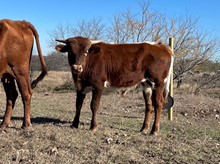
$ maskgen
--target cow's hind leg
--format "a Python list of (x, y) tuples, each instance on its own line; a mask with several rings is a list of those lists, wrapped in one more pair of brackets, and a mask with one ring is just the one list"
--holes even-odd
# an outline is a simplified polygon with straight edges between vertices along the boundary
[(1, 128), (5, 128), (9, 126), (11, 118), (12, 113), (12, 109), (14, 108), (15, 103), (18, 96), (18, 93), (16, 89), (15, 83), (13, 78), (9, 78), (7, 79), (2, 79), (3, 84), (6, 95), (6, 109), (4, 117), (2, 122), (0, 126)]
[(160, 125), (160, 121), (161, 113), (164, 102), (163, 92), (164, 84), (162, 81), (161, 83), (157, 83), (155, 89), (153, 90), (152, 99), (155, 115), (155, 117), (153, 125), (151, 132), (152, 135), (157, 135), (159, 131)]
[(147, 132), (150, 126), (150, 122), (151, 114), (153, 110), (151, 97), (152, 95), (152, 88), (148, 87), (143, 87), (143, 95), (145, 102), (145, 108), (146, 106), (145, 112), (145, 116), (144, 120), (143, 125), (140, 131), (144, 133), (148, 133)]
[(74, 119), (72, 125), (72, 127), (77, 128), (78, 128), (79, 123), (80, 119), (80, 115), (83, 102), (86, 95), (78, 91), (77, 90), (76, 105), (76, 111)]
[(97, 122), (97, 113), (99, 108), (100, 102), (102, 91), (103, 90), (97, 89), (96, 89), (92, 91), (92, 98), (90, 106), (92, 111), (92, 118), (91, 123), (90, 130), (95, 131), (96, 131), (98, 125)]
[(30, 83), (29, 71), (27, 72), (23, 71), (25, 70), (29, 70), (30, 69), (25, 69), (22, 71), (19, 71), (23, 73), (22, 74), (17, 72), (15, 72), (15, 74), (17, 78), (17, 82), (21, 95), (24, 108), (24, 117), (23, 121), (22, 128), (26, 128), (30, 126), (31, 125), (30, 114), (30, 108), (32, 93), (32, 91)]

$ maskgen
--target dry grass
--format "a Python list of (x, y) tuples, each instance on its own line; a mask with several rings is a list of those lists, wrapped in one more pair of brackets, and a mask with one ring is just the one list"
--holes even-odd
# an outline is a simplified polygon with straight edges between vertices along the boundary
[[(37, 89), (36, 87), (35, 92), (43, 92), (52, 91), (57, 87), (64, 85), (66, 83), (72, 82), (73, 85), (71, 73), (70, 72), (62, 71), (57, 72), (55, 71), (49, 71), (47, 77), (46, 75), (42, 82), (39, 83)], [(40, 73), (38, 72), (34, 72), (33, 75), (33, 79), (37, 77)]]
[[(31, 114), (32, 118), (32, 127), (27, 130), (21, 129), (23, 111), (20, 96), (13, 112), (13, 116), (10, 128), (0, 132), (0, 163), (87, 163), (98, 163), (102, 164), (109, 163), (206, 163), (220, 163), (220, 119), (216, 117), (220, 114), (220, 99), (190, 95), (175, 95), (174, 118), (172, 122), (167, 120), (167, 111), (162, 112), (160, 135), (156, 137), (139, 133), (142, 123), (144, 115), (144, 103), (140, 93), (136, 94), (128, 94), (128, 98), (123, 98), (119, 95), (115, 93), (102, 96), (101, 107), (98, 116), (99, 125), (97, 133), (92, 133), (89, 129), (91, 114), (89, 106), (91, 94), (88, 94), (83, 107), (79, 129), (74, 129), (70, 128), (75, 110), (75, 93), (71, 92), (66, 92), (62, 93), (52, 91), (58, 86), (62, 86), (71, 75), (65, 72), (56, 73), (50, 72), (48, 76), (36, 89), (33, 93)], [(4, 93), (0, 90), (0, 118), (2, 118), (5, 108), (5, 98)]]

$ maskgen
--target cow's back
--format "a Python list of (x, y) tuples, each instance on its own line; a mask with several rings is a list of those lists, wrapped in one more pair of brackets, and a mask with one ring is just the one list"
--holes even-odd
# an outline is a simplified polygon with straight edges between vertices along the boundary
[[(145, 78), (150, 78), (153, 82), (155, 79), (153, 78), (162, 78), (164, 79), (167, 75), (169, 70), (171, 55), (171, 51), (168, 47), (164, 45), (159, 43), (155, 44), (142, 43), (132, 44), (113, 44), (99, 43), (93, 46), (98, 47), (100, 50), (96, 58), (93, 59), (94, 62), (99, 63), (99, 65), (95, 65), (100, 69), (105, 69), (106, 79), (112, 86), (117, 87), (129, 87), (136, 84)], [(160, 71), (163, 69), (165, 71)]]
[(129, 87), (134, 85), (145, 77), (143, 75), (143, 70), (141, 70), (141, 66), (143, 57), (144, 57), (143, 50), (143, 45), (141, 44), (113, 44), (99, 43), (95, 45), (92, 47), (97, 47), (101, 50), (97, 53), (96, 58), (93, 54), (91, 61), (92, 59), (95, 63), (99, 63), (98, 65), (94, 64), (93, 63), (93, 67), (97, 67), (99, 68), (94, 70), (106, 70), (100, 72), (104, 72), (106, 81), (108, 81), (112, 87)]
[(0, 78), (4, 72), (10, 72), (10, 66), (16, 67), (17, 65), (21, 66), (21, 61), (23, 65), (27, 65), (30, 61), (30, 56), (32, 51), (33, 43), (33, 35), (32, 31), (28, 28), (28, 22), (22, 21), (13, 21), (5, 19), (4, 20), (0, 20), (0, 59), (1, 57), (0, 64)]

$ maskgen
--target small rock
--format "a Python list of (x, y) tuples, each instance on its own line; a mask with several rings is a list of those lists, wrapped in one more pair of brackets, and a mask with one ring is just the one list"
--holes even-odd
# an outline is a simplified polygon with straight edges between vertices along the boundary
[(111, 138), (107, 138), (106, 140), (108, 144), (112, 143), (110, 142), (114, 140)]
[(189, 115), (185, 112), (181, 112), (180, 114), (184, 116), (185, 116)]
[(49, 96), (49, 93), (45, 93), (44, 96)]
[(55, 147), (51, 149), (51, 155), (55, 155), (58, 154), (58, 149)]

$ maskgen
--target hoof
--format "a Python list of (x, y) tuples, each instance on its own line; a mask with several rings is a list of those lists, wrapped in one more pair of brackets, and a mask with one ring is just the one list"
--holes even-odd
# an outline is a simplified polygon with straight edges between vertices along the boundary
[(21, 128), (24, 129), (28, 129), (33, 126), (32, 125), (31, 123), (30, 123), (26, 124), (23, 124)]
[(92, 132), (96, 132), (98, 128), (97, 127), (97, 126), (93, 127), (90, 127), (90, 129)]
[(78, 129), (78, 125), (73, 124), (69, 127)]
[(151, 131), (150, 135), (154, 136), (158, 136), (159, 133), (155, 131)]
[(79, 124), (79, 121), (73, 121), (71, 127), (74, 128), (78, 128)]
[(1, 129), (4, 129), (9, 127), (10, 123), (10, 121), (8, 121), (2, 120), (0, 126)]
[(142, 129), (139, 131), (143, 134), (147, 134), (148, 133), (148, 129)]
[(9, 126), (5, 124), (1, 124), (0, 127), (0, 129), (5, 129), (5, 128), (9, 127)]

